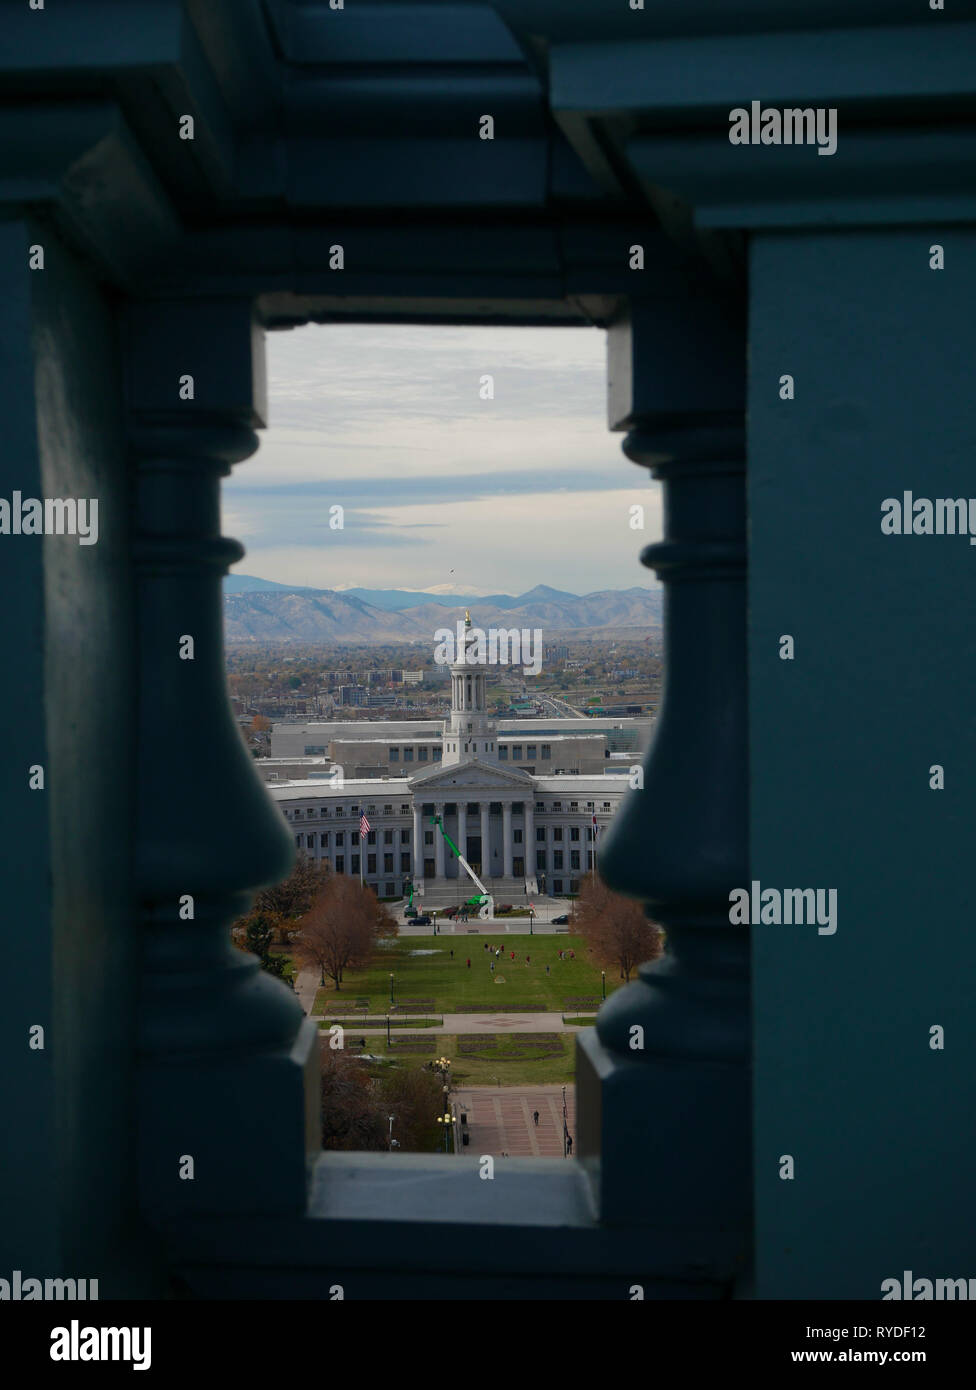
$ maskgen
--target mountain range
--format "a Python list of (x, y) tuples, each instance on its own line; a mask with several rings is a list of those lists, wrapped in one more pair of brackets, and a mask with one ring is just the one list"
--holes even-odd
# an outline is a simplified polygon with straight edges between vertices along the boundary
[(225, 637), (228, 642), (341, 642), (370, 644), (410, 641), (432, 642), (435, 629), (454, 625), (468, 607), (477, 627), (542, 627), (545, 640), (563, 634), (625, 629), (658, 630), (661, 625), (661, 588), (632, 588), (577, 595), (540, 585), (521, 595), (466, 595), (357, 588), (338, 591), (286, 586), (238, 574), (224, 582)]

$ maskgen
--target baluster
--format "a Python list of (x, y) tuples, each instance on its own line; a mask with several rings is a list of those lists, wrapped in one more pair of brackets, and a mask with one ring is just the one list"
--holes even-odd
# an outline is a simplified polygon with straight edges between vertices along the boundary
[(140, 993), (140, 1186), (143, 1209), (156, 1218), (200, 1211), (243, 1214), (299, 1212), (304, 1208), (306, 1161), (318, 1151), (320, 1090), (317, 1031), (291, 991), (230, 943), (229, 924), (247, 909), (253, 889), (286, 876), (294, 856), (293, 838), (268, 796), (234, 723), (226, 691), (221, 577), (244, 550), (220, 535), (219, 479), (258, 447), (253, 425), (262, 423), (263, 362), (246, 304), (217, 305), (141, 305), (130, 312), (130, 445), (136, 477), (135, 556), (140, 664), (136, 873), (143, 934), (144, 965)]

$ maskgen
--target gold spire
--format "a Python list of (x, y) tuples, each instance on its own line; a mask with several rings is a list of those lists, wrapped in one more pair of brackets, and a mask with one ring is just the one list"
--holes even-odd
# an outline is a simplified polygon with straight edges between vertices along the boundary
[(466, 626), (470, 626), (471, 622), (470, 613), (466, 607), (465, 614), (465, 622)]

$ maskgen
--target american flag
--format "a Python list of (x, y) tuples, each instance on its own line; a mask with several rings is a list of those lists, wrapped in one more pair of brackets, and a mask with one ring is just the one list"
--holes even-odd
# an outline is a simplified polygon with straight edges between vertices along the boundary
[(370, 824), (365, 813), (362, 812), (360, 824), (360, 835), (361, 839), (365, 839), (371, 828)]
[(597, 838), (598, 830), (597, 818), (595, 812), (592, 814), (592, 836), (594, 840)]

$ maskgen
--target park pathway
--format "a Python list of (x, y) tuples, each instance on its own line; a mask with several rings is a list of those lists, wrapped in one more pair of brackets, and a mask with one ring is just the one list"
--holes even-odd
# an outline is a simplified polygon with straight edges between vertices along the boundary
[[(575, 1033), (578, 1025), (564, 1024), (561, 1012), (493, 1012), (489, 1013), (438, 1013), (436, 1017), (443, 1018), (443, 1024), (433, 1026), (429, 1029), (398, 1029), (393, 1014), (390, 1033), (406, 1033), (422, 1035), (426, 1032), (443, 1032), (453, 1034), (559, 1032)], [(299, 973), (296, 992), (307, 1014), (311, 1011), (319, 985), (318, 972), (306, 969)], [(349, 1033), (364, 1034), (386, 1032), (385, 1026), (373, 1025), (363, 1028), (352, 1015), (343, 1023)], [(596, 1012), (594, 1006), (588, 1006), (588, 1013)]]
[[(466, 1149), (467, 1154), (518, 1157), (563, 1157), (563, 1087), (559, 1085), (538, 1085), (525, 1087), (461, 1087), (455, 1092), (454, 1101), (458, 1112), (467, 1114), (470, 1142)], [(575, 1085), (565, 1086), (569, 1133), (576, 1144)], [(533, 1123), (533, 1111), (539, 1111), (539, 1126)]]

